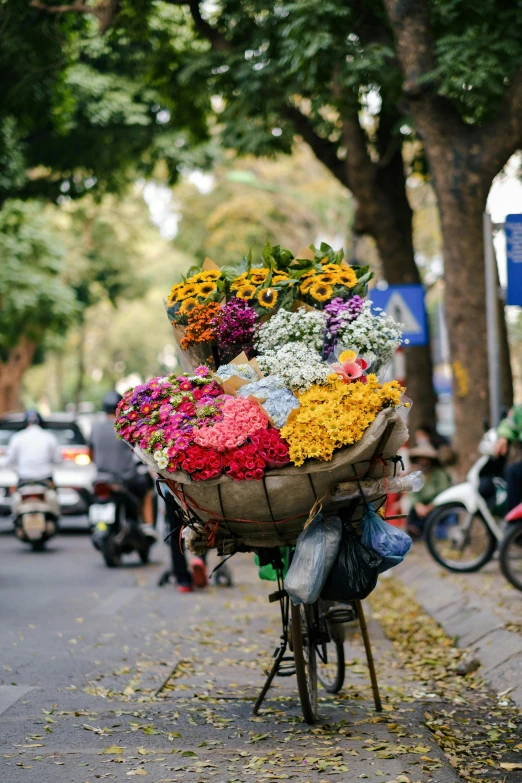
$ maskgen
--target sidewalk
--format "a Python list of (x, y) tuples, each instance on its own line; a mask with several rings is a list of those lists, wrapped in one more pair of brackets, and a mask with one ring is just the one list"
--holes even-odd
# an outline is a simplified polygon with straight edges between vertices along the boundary
[[(344, 691), (336, 697), (320, 692), (320, 724), (310, 727), (302, 722), (295, 677), (277, 679), (260, 716), (252, 716), (252, 707), (279, 636), (279, 608), (265, 599), (274, 586), (260, 582), (249, 554), (231, 560), (236, 586), (183, 595), (170, 587), (156, 588), (162, 563), (107, 572), (92, 556), (89, 540), (75, 543), (76, 586), (44, 624), (32, 619), (33, 606), (26, 602), (16, 616), (13, 628), (0, 641), (3, 677), (0, 693), (1, 783), (94, 783), (100, 779), (121, 781), (147, 776), (151, 783), (245, 783), (249, 781), (295, 781), (299, 783), (356, 783), (359, 779), (377, 783), (457, 783), (457, 767), (468, 780), (505, 781), (508, 767), (517, 769), (516, 726), (507, 728), (512, 716), (473, 681), (448, 674), (443, 659), (447, 651), (454, 658), (451, 645), (431, 619), (397, 597), (394, 580), (383, 580), (375, 599), (398, 614), (386, 618), (385, 626), (397, 630), (391, 643), (366, 607), (384, 704), (384, 713), (375, 714), (361, 639), (352, 633), (346, 645), (347, 675)], [(89, 586), (93, 568), (116, 589), (94, 592)], [(403, 624), (408, 606), (417, 628)], [(511, 783), (522, 780), (515, 771), (508, 776)], [(6, 579), (11, 579), (8, 557)]]
[(400, 578), (404, 584), (413, 589), (419, 603), (444, 629), (449, 636), (456, 639), (457, 646), (469, 648), (471, 657), (475, 657), (482, 664), (479, 673), (496, 693), (509, 692), (509, 698), (522, 708), (522, 594), (511, 586), (500, 573), (496, 558), (479, 572), (470, 574), (453, 574), (440, 567), (431, 557), (422, 543), (416, 543), (404, 563), (394, 571), (394, 575)]

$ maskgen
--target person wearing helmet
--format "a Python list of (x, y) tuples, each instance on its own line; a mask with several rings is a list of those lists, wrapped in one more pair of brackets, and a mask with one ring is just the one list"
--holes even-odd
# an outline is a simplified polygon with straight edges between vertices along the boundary
[(147, 471), (142, 471), (141, 465), (135, 457), (132, 451), (125, 442), (117, 438), (114, 427), (117, 405), (123, 397), (115, 391), (110, 391), (103, 398), (104, 419), (95, 422), (92, 429), (89, 442), (91, 459), (96, 465), (98, 473), (111, 475), (141, 502), (152, 486), (152, 481)]
[(6, 458), (8, 466), (12, 467), (18, 475), (19, 482), (32, 481), (45, 481), (53, 484), (53, 472), (55, 465), (62, 463), (63, 457), (57, 439), (51, 432), (43, 428), (43, 422), (39, 413), (35, 410), (27, 410), (24, 417), (24, 429), (12, 436), (8, 446)]
[[(510, 443), (516, 440), (522, 443), (522, 403), (514, 406), (509, 412), (508, 416), (501, 421), (497, 429), (497, 434), (498, 438), (495, 449), (495, 453), (497, 457), (502, 457), (507, 456)], [(522, 502), (522, 460), (508, 466), (505, 472), (507, 486), (506, 513)]]

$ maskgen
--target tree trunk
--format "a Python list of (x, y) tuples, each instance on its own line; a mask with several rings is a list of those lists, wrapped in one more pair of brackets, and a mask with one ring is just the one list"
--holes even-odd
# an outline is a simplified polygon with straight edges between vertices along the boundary
[(447, 194), (451, 192), (449, 187), (440, 192), (439, 199), (443, 237), (445, 281), (445, 311), (447, 320), (452, 361), (454, 410), (456, 431), (455, 442), (459, 457), (459, 468), (464, 473), (477, 458), (477, 448), (484, 431), (484, 424), (489, 418), (489, 407), (487, 329), (485, 313), (485, 281), (483, 235), (483, 200), (465, 193), (463, 186), (460, 193)]
[(5, 362), (0, 362), (0, 415), (11, 412), (15, 412), (23, 409), (20, 390), (22, 381), (24, 374), (31, 364), (36, 347), (35, 343), (27, 338), (23, 337), (15, 347), (11, 350), (7, 359)]
[(78, 411), (82, 398), (85, 382), (85, 350), (86, 326), (83, 317), (79, 325), (79, 340), (77, 354), (77, 380), (75, 394), (75, 410)]
[[(413, 215), (406, 192), (404, 165), (399, 149), (387, 165), (377, 168), (374, 192), (363, 201), (357, 200), (354, 231), (373, 235), (376, 242), (385, 279), (390, 285), (419, 284), (421, 280), (414, 256), (412, 219)], [(407, 394), (414, 402), (408, 423), (412, 440), (415, 430), (422, 424), (435, 428), (436, 420), (436, 396), (433, 384), (433, 367), (429, 336), (426, 346), (405, 347)]]

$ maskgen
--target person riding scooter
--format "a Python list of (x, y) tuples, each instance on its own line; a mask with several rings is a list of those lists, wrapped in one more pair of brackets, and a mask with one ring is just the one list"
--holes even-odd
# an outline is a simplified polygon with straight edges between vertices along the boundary
[(59, 505), (53, 479), (53, 468), (62, 461), (63, 457), (58, 443), (54, 435), (42, 427), (43, 422), (37, 411), (29, 410), (24, 417), (25, 428), (11, 437), (6, 456), (7, 464), (15, 470), (18, 476), (17, 490), (12, 497), (12, 505), (15, 533), (22, 541), (30, 543), (34, 551), (40, 551), (49, 539), (56, 534), (59, 517)]
[(137, 552), (143, 563), (148, 562), (150, 548), (157, 539), (151, 524), (143, 524), (142, 501), (152, 487), (152, 480), (148, 472), (135, 458), (133, 453), (124, 442), (117, 438), (114, 426), (117, 406), (122, 397), (115, 391), (105, 394), (103, 402), (105, 418), (94, 425), (90, 436), (90, 455), (97, 468), (97, 476), (93, 486), (93, 503), (89, 509), (89, 518), (93, 527), (93, 544), (102, 554), (107, 565), (112, 568), (120, 565), (122, 555)]
[(147, 494), (153, 486), (152, 480), (147, 472), (136, 459), (133, 453), (125, 443), (117, 438), (114, 426), (117, 406), (122, 398), (115, 390), (106, 394), (103, 399), (103, 408), (106, 415), (103, 420), (96, 422), (93, 426), (89, 442), (91, 459), (96, 465), (98, 474), (109, 474), (141, 503)]
[(17, 474), (19, 482), (30, 481), (43, 481), (53, 486), (53, 468), (64, 460), (57, 439), (50, 431), (43, 429), (41, 415), (35, 410), (29, 410), (25, 413), (23, 430), (13, 435), (9, 443), (6, 456), (7, 465), (13, 468)]

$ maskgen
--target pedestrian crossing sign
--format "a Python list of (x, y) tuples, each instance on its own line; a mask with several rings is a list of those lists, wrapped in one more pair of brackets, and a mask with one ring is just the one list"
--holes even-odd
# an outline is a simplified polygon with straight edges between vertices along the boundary
[(424, 287), (418, 283), (408, 285), (393, 285), (383, 289), (374, 288), (369, 292), (369, 297), (373, 304), (374, 311), (378, 308), (384, 311), (396, 321), (404, 325), (403, 338), (410, 345), (415, 346), (426, 345), (429, 339), (426, 313), (424, 301)]

